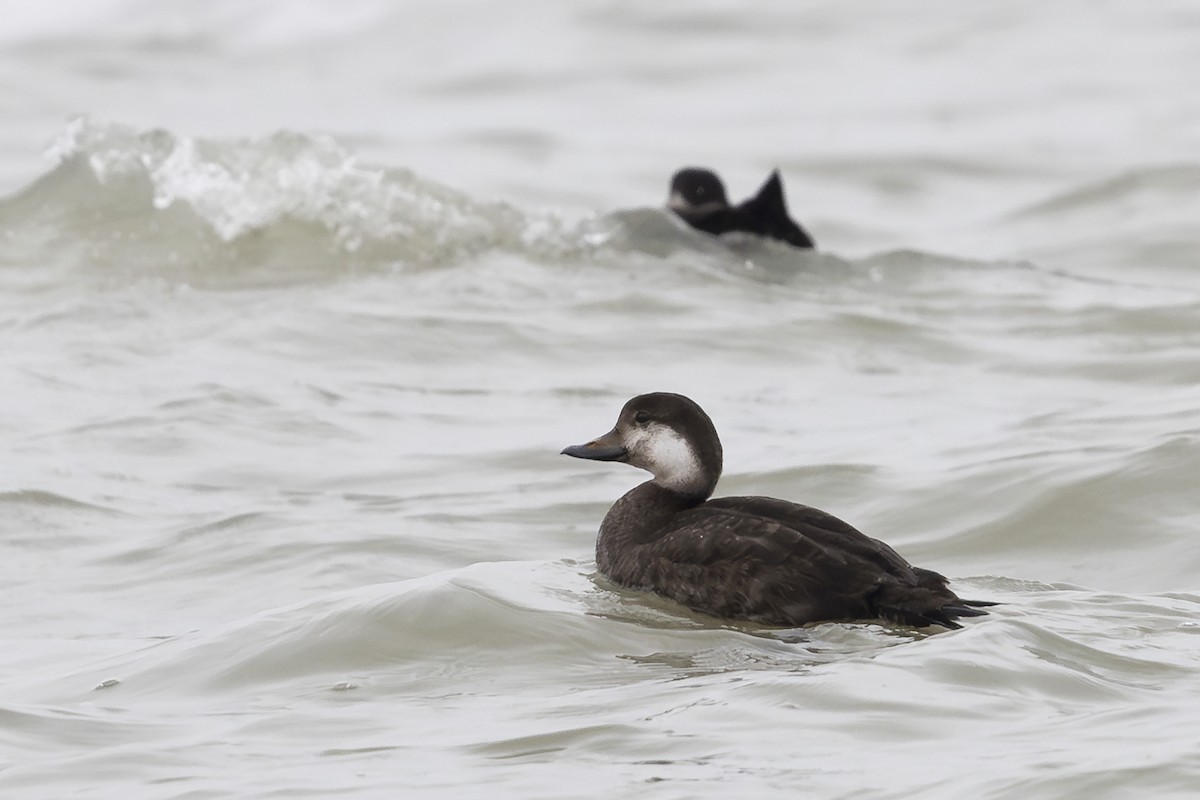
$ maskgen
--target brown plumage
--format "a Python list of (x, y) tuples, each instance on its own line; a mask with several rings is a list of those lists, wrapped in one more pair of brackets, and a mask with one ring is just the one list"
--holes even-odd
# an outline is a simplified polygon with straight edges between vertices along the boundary
[(651, 472), (654, 478), (629, 491), (613, 505), (601, 524), (595, 551), (600, 572), (618, 585), (655, 592), (691, 608), (723, 618), (754, 620), (772, 625), (797, 626), (820, 621), (879, 619), (906, 625), (960, 627), (955, 619), (986, 614), (978, 607), (991, 604), (959, 599), (939, 573), (912, 566), (889, 546), (862, 533), (836, 517), (814, 508), (768, 497), (732, 497), (709, 499), (722, 470), (722, 449), (713, 422), (697, 404), (680, 394), (656, 393), (637, 396), (624, 405), (614, 430), (586, 444), (569, 447), (562, 452), (576, 457), (627, 462)]

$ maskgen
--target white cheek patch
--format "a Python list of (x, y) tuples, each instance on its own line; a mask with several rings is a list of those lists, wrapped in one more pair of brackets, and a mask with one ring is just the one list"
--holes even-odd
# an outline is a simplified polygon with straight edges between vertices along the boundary
[(644, 429), (639, 429), (629, 443), (629, 450), (637, 456), (637, 465), (652, 473), (657, 483), (665, 488), (687, 492), (703, 481), (701, 465), (691, 445), (673, 429), (665, 425), (653, 424)]

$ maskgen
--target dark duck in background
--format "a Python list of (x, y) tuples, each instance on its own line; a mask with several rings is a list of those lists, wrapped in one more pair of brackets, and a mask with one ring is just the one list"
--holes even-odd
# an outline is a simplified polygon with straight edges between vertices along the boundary
[(679, 394), (655, 393), (636, 396), (625, 404), (613, 429), (595, 440), (563, 449), (562, 453), (579, 458), (627, 463), (650, 472), (653, 477), (622, 496), (604, 516), (595, 546), (598, 571), (616, 584), (665, 596), (693, 609), (719, 617), (791, 627), (825, 621), (883, 620), (909, 626), (958, 628), (957, 619), (987, 614), (978, 608), (992, 603), (963, 600), (948, 588), (945, 576), (911, 565), (888, 545), (869, 537), (834, 516), (814, 508), (768, 497), (710, 497), (722, 472), (722, 447), (712, 420), (695, 402)]
[(778, 170), (774, 171), (755, 195), (736, 206), (730, 206), (722, 181), (716, 174), (708, 169), (689, 167), (677, 171), (671, 181), (667, 207), (692, 227), (713, 235), (735, 232), (748, 233), (781, 241), (799, 248), (814, 248), (815, 244), (806, 231), (789, 216), (782, 183)]

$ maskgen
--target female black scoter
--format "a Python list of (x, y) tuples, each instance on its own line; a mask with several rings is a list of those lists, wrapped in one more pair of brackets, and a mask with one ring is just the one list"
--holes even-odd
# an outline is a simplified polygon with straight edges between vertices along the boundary
[(814, 248), (815, 244), (806, 231), (789, 216), (782, 183), (778, 170), (774, 170), (756, 194), (736, 206), (730, 205), (721, 179), (712, 171), (704, 168), (688, 167), (677, 171), (671, 180), (667, 207), (694, 228), (715, 235), (732, 232), (743, 232), (778, 240), (799, 248)]
[(691, 608), (720, 617), (753, 620), (773, 625), (796, 626), (823, 621), (879, 619), (916, 627), (935, 625), (958, 629), (957, 618), (987, 614), (978, 608), (992, 603), (963, 600), (948, 588), (945, 576), (911, 565), (890, 547), (818, 509), (768, 497), (710, 497), (722, 472), (722, 447), (712, 420), (693, 400), (679, 394), (653, 393), (636, 396), (625, 404), (613, 430), (587, 443), (564, 448), (563, 454), (586, 459), (624, 462), (651, 472), (653, 478), (624, 494), (608, 512), (600, 527), (595, 550), (600, 573), (619, 585), (661, 594)]

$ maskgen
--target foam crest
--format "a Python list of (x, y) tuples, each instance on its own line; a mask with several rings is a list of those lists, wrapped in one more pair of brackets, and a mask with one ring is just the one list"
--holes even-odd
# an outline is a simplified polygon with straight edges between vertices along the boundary
[(366, 165), (327, 136), (279, 132), (267, 136), (228, 140), (210, 140), (179, 136), (164, 130), (139, 131), (127, 126), (80, 117), (70, 122), (49, 151), (61, 163), (84, 162), (100, 186), (116, 189), (131, 182), (145, 181), (150, 189), (152, 208), (161, 211), (184, 205), (226, 243), (286, 220), (314, 225), (327, 231), (340, 249), (354, 253), (370, 240), (419, 241), (430, 244), (500, 241), (514, 236), (526, 226), (522, 214), (507, 204), (474, 202), (467, 195), (419, 177), (407, 170)]

